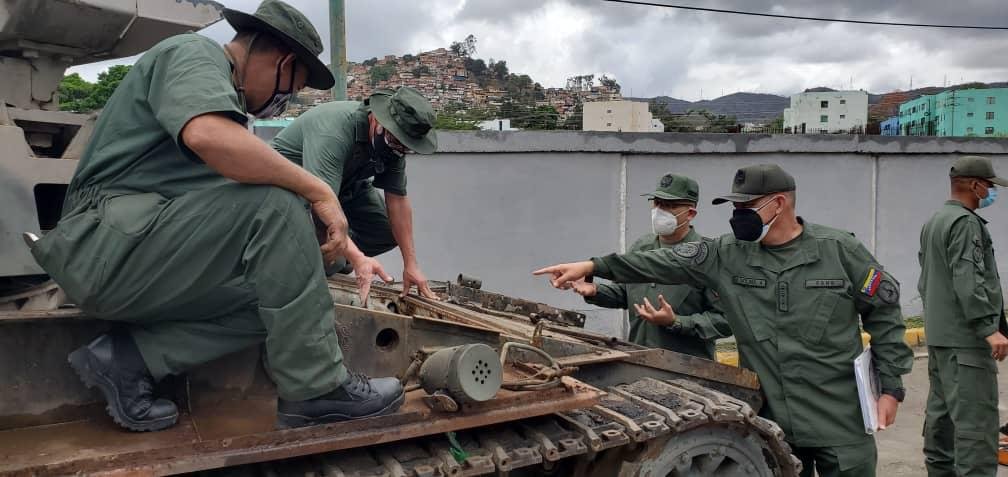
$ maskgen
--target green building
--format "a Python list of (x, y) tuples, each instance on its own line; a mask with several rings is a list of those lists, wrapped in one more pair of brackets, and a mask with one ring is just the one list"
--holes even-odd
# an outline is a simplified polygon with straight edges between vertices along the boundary
[(987, 89), (972, 89), (950, 90), (932, 95), (925, 95), (913, 100), (901, 104), (899, 110), (900, 134), (910, 136), (958, 136), (981, 137), (1008, 137), (1008, 88), (991, 88)]

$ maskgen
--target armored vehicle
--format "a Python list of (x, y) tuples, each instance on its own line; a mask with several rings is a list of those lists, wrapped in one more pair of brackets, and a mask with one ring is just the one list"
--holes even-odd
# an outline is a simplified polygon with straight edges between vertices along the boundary
[(336, 327), (349, 368), (374, 375), (398, 374), (408, 386), (407, 401), (399, 412), (388, 416), (290, 430), (275, 429), (276, 395), (260, 348), (249, 348), (158, 384), (183, 410), (178, 425), (163, 432), (133, 433), (119, 429), (105, 413), (101, 394), (84, 387), (65, 361), (68, 353), (111, 326), (79, 311), (37, 265), (20, 239), (23, 232), (44, 234), (56, 224), (67, 185), (90, 134), (96, 116), (59, 111), (56, 87), (68, 66), (138, 54), (167, 36), (204, 27), (220, 19), (221, 5), (205, 0), (6, 0), (0, 3), (0, 201), (0, 368), (0, 475), (114, 474), (159, 475), (197, 472), (213, 475), (412, 476), (526, 475), (633, 476), (795, 476), (799, 467), (776, 424), (757, 416), (761, 403), (758, 379), (749, 371), (663, 350), (651, 349), (585, 331), (583, 314), (482, 290), (480, 280), (465, 276), (433, 286), (441, 300), (399, 296), (396, 286), (375, 285), (367, 305), (360, 304), (353, 280), (336, 278), (329, 283), (337, 311)]

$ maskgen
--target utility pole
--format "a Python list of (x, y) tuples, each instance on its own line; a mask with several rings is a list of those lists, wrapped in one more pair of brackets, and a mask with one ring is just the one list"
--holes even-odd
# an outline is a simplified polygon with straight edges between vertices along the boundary
[(347, 82), (346, 73), (347, 69), (345, 19), (345, 7), (344, 0), (330, 0), (330, 29), (331, 39), (330, 44), (331, 62), (330, 67), (335, 79), (335, 83), (331, 91), (332, 100), (338, 101), (347, 100)]

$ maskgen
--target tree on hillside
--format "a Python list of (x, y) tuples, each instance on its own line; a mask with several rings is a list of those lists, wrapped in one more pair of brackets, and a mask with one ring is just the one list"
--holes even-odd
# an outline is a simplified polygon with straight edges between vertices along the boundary
[(669, 110), (669, 104), (666, 99), (656, 98), (649, 101), (649, 110), (654, 118), (658, 119), (664, 124), (664, 131), (669, 132), (685, 132), (691, 129), (680, 117)]
[(478, 59), (466, 58), (464, 61), (465, 69), (474, 77), (482, 77), (486, 75), (487, 71), (487, 66), (483, 59)]
[(438, 130), (478, 130), (477, 121), (472, 119), (468, 119), (464, 114), (456, 113), (447, 113), (443, 112), (437, 115), (434, 128)]
[(84, 80), (76, 73), (63, 77), (59, 85), (60, 105), (62, 110), (84, 113), (92, 112), (103, 108), (118, 86), (132, 68), (128, 65), (113, 65), (103, 72), (99, 73), (97, 82), (93, 84)]
[(475, 55), (477, 41), (474, 35), (470, 34), (462, 41), (451, 42), (450, 49), (456, 56), (461, 57), (471, 58), (474, 53)]
[(74, 73), (63, 77), (58, 88), (61, 110), (75, 112), (86, 112), (92, 109), (88, 101), (94, 89), (94, 85), (80, 77), (78, 73)]
[(578, 75), (567, 78), (567, 89), (577, 91), (589, 91), (594, 85), (594, 81), (595, 77), (593, 73), (588, 75)]
[(373, 67), (373, 66), (377, 65), (378, 60), (375, 56), (371, 58), (363, 61), (362, 65), (369, 67)]
[(611, 78), (604, 74), (599, 80), (600, 85), (604, 86), (617, 92), (621, 92), (621, 87), (614, 78)]
[(372, 67), (370, 71), (370, 85), (375, 86), (381, 82), (389, 80), (396, 71), (395, 67), (390, 65), (383, 65)]
[(570, 130), (576, 130), (578, 131), (583, 130), (583, 107), (581, 103), (578, 103), (570, 116), (560, 126), (561, 129)]
[(498, 81), (504, 81), (507, 77), (509, 73), (506, 63), (507, 62), (503, 60), (495, 62), (491, 58), (488, 68), (494, 78)]

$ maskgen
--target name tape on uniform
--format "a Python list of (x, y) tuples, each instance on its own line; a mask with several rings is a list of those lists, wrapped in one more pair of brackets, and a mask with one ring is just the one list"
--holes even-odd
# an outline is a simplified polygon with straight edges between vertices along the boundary
[(846, 281), (843, 279), (810, 279), (805, 281), (805, 288), (844, 288), (846, 285)]
[(749, 287), (765, 288), (767, 283), (765, 279), (753, 278), (737, 276), (733, 276), (733, 282), (736, 284)]

